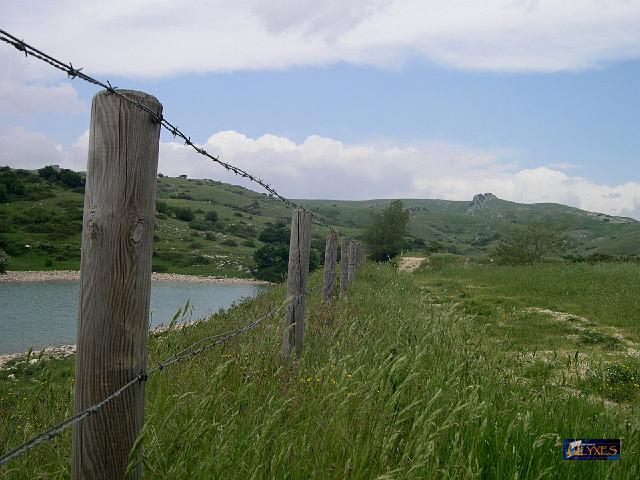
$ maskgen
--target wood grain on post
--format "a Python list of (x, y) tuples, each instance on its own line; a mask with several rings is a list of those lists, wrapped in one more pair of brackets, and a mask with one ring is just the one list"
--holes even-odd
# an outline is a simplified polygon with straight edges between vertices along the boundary
[(355, 277), (355, 264), (356, 258), (357, 242), (351, 242), (348, 251), (348, 269), (347, 267), (348, 285), (350, 285)]
[(348, 287), (349, 280), (348, 277), (349, 253), (350, 248), (350, 244), (349, 240), (343, 238), (341, 242), (341, 248), (340, 271), (340, 293), (342, 296), (346, 294)]
[(335, 272), (337, 256), (337, 233), (331, 229), (327, 237), (325, 248), (324, 268), (323, 291), (323, 303), (327, 304), (331, 303), (335, 288)]
[(304, 322), (306, 306), (309, 270), (311, 231), (311, 214), (301, 209), (295, 209), (292, 218), (287, 283), (288, 296), (291, 300), (287, 306), (284, 322), (282, 353), (285, 358), (289, 358), (294, 348), (299, 355), (301, 353), (304, 334)]
[[(79, 412), (103, 400), (146, 369), (146, 364), (156, 186), (160, 125), (153, 122), (149, 114), (120, 98), (105, 91), (94, 96), (92, 105), (83, 221), (80, 284), (80, 302), (77, 335), (74, 412)], [(134, 386), (73, 427), (73, 479), (119, 479), (124, 477), (131, 449), (142, 428), (144, 412), (144, 382)], [(156, 98), (141, 92), (119, 90), (121, 94), (135, 99), (155, 112), (161, 113), (162, 107)], [(140, 478), (139, 465), (131, 478)]]

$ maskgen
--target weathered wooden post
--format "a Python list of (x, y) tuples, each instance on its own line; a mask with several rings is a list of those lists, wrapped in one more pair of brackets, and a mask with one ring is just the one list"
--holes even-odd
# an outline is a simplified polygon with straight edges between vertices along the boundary
[(348, 279), (348, 285), (351, 284), (355, 277), (356, 260), (357, 250), (358, 245), (357, 242), (351, 242), (348, 251), (348, 267), (347, 271)]
[[(80, 283), (80, 302), (77, 335), (74, 412), (78, 413), (99, 402), (146, 370), (146, 363), (156, 185), (160, 127), (149, 114), (117, 96), (103, 91), (94, 96), (92, 105), (83, 222)], [(134, 386), (73, 427), (73, 479), (122, 479), (127, 468), (130, 451), (143, 426), (145, 386), (143, 382)], [(119, 90), (121, 94), (138, 101), (153, 111), (161, 114), (162, 106), (156, 98), (142, 92)], [(139, 464), (132, 478), (139, 478), (141, 473)]]
[(302, 347), (304, 332), (304, 322), (306, 307), (309, 267), (311, 231), (311, 214), (302, 209), (296, 209), (293, 213), (292, 220), (287, 281), (288, 291), (288, 296), (291, 300), (287, 306), (284, 322), (282, 353), (285, 358), (289, 358), (293, 349), (300, 355)]
[(356, 261), (356, 266), (359, 267), (363, 263), (364, 259), (364, 250), (363, 245), (359, 243), (358, 245)]
[(340, 292), (341, 296), (345, 295), (347, 291), (349, 282), (348, 273), (349, 258), (350, 242), (347, 238), (343, 238), (341, 244), (340, 276)]
[(327, 237), (325, 248), (324, 270), (323, 291), (323, 303), (327, 305), (331, 303), (335, 288), (335, 271), (337, 256), (337, 233), (331, 229)]

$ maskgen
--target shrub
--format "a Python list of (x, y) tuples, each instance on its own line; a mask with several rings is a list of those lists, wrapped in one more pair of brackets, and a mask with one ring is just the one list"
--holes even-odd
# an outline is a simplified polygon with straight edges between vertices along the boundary
[(175, 212), (176, 218), (179, 220), (185, 221), (189, 222), (193, 220), (195, 216), (194, 213), (190, 207), (176, 207)]
[(253, 226), (242, 223), (237, 224), (229, 224), (226, 230), (229, 234), (240, 237), (246, 239), (250, 239), (255, 238), (257, 232)]
[(209, 222), (216, 223), (218, 220), (218, 214), (216, 211), (212, 210), (206, 213), (205, 220)]
[(222, 245), (233, 247), (237, 247), (238, 245), (237, 241), (233, 239), (226, 239), (221, 242)]
[(167, 214), (169, 211), (169, 207), (166, 201), (157, 201), (156, 204), (156, 211), (163, 214)]
[(252, 239), (245, 239), (242, 243), (242, 245), (247, 247), (254, 248), (255, 248), (255, 241)]
[(288, 226), (285, 222), (281, 220), (273, 224), (269, 223), (263, 231), (259, 234), (259, 240), (265, 243), (282, 243), (288, 245), (290, 240), (290, 230)]
[(276, 282), (283, 281), (286, 277), (288, 265), (289, 249), (288, 245), (281, 243), (267, 244), (255, 251), (253, 257), (257, 267), (256, 277), (260, 279)]
[(84, 187), (84, 179), (81, 174), (68, 169), (64, 169), (60, 171), (59, 177), (60, 183), (70, 188), (80, 188)]
[(495, 256), (499, 263), (510, 265), (519, 265), (536, 263), (559, 248), (562, 242), (560, 237), (554, 232), (548, 228), (540, 224), (532, 224), (523, 229), (516, 230), (509, 236), (500, 241), (495, 251)]

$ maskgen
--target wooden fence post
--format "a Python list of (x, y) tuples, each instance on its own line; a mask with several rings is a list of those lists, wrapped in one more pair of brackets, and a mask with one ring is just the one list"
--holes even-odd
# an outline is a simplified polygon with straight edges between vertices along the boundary
[(350, 247), (350, 241), (343, 238), (341, 244), (341, 249), (340, 272), (341, 276), (340, 283), (340, 292), (341, 296), (345, 295), (347, 291), (348, 287), (349, 280), (348, 275), (349, 255)]
[(348, 285), (350, 286), (355, 277), (356, 258), (357, 252), (357, 246), (358, 246), (357, 242), (351, 242), (348, 251)]
[[(146, 364), (157, 166), (158, 160), (160, 125), (153, 122), (150, 115), (115, 95), (103, 91), (94, 96), (92, 105), (83, 220), (80, 285), (80, 302), (77, 333), (74, 409), (77, 413), (101, 401), (145, 370)], [(96, 479), (122, 479), (127, 468), (130, 451), (143, 426), (145, 384), (141, 383), (133, 386), (99, 410), (73, 426), (72, 476), (75, 480)], [(161, 113), (163, 107), (156, 98), (141, 92), (119, 90), (121, 94), (136, 100), (155, 112)], [(131, 478), (140, 478), (141, 471), (139, 463)]]
[(323, 303), (327, 304), (331, 303), (335, 288), (335, 271), (337, 256), (337, 233), (331, 229), (327, 237), (325, 248), (324, 270), (323, 293)]
[(358, 268), (362, 264), (364, 260), (364, 249), (362, 245), (358, 243), (357, 258), (356, 264)]
[(295, 209), (292, 218), (289, 257), (287, 281), (288, 290), (287, 295), (292, 300), (288, 303), (284, 320), (284, 325), (282, 353), (285, 358), (289, 358), (293, 349), (300, 355), (302, 347), (304, 332), (304, 324), (308, 283), (311, 233), (311, 214), (302, 209)]

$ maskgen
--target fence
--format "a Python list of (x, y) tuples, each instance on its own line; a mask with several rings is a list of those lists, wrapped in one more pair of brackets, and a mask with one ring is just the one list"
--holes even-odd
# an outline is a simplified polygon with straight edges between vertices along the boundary
[[(307, 298), (310, 292), (308, 285), (311, 232), (313, 222), (329, 228), (326, 244), (323, 281), (321, 285), (323, 305), (329, 305), (335, 297), (338, 233), (327, 220), (281, 195), (269, 184), (244, 170), (221, 161), (198, 146), (162, 115), (162, 106), (156, 98), (145, 93), (118, 89), (58, 60), (0, 29), (0, 40), (68, 74), (104, 88), (95, 95), (92, 103), (82, 236), (80, 306), (78, 320), (74, 402), (74, 415), (0, 456), (0, 466), (73, 427), (72, 460), (73, 479), (122, 479), (128, 464), (130, 452), (143, 427), (145, 384), (149, 377), (176, 363), (199, 354), (242, 334), (284, 311), (282, 346), (283, 360), (302, 353)], [(225, 168), (259, 185), (294, 210), (292, 215), (286, 299), (282, 304), (240, 329), (201, 339), (149, 369), (146, 364), (156, 184), (160, 128), (182, 139), (197, 152)], [(364, 257), (362, 246), (352, 238), (341, 236), (340, 294), (345, 296)], [(140, 478), (141, 472), (140, 460), (132, 478)]]

